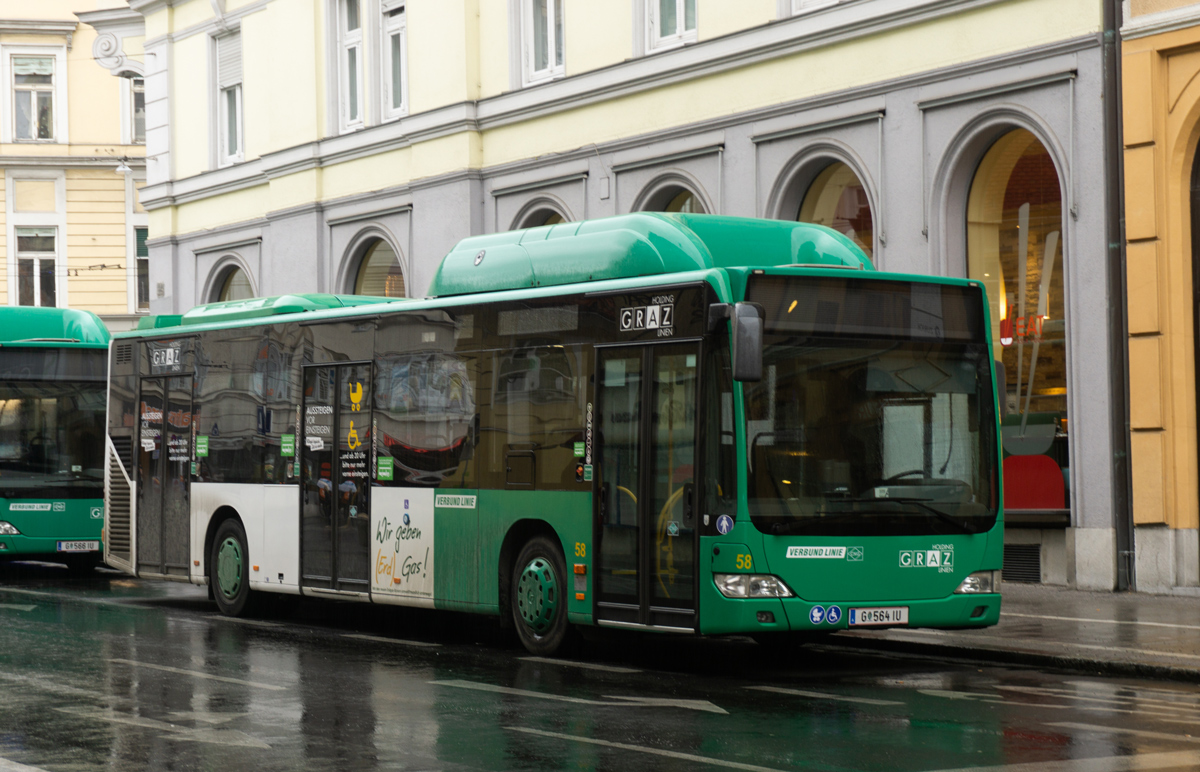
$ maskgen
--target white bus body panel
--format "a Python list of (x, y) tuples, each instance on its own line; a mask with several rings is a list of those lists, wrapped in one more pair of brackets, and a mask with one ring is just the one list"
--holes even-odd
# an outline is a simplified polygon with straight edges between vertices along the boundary
[[(246, 533), (249, 566), (258, 566), (259, 571), (249, 570), (251, 589), (290, 593), (299, 593), (299, 487), (292, 485), (261, 485), (237, 483), (194, 482), (191, 486), (192, 517), (191, 578), (194, 584), (206, 583), (208, 556), (204, 554), (205, 537), (212, 518), (221, 507), (228, 506), (238, 513)], [(281, 583), (278, 578), (281, 573), (284, 579)]]

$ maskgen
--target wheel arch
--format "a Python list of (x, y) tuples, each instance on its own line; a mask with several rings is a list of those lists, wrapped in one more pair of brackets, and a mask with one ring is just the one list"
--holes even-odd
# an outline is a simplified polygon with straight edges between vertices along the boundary
[(230, 519), (237, 520), (245, 532), (245, 523), (242, 519), (240, 514), (234, 507), (227, 505), (221, 505), (213, 514), (209, 521), (206, 531), (202, 556), (203, 573), (206, 584), (210, 584), (210, 559), (216, 532), (225, 521)]
[(510, 613), (511, 603), (512, 577), (514, 562), (524, 544), (536, 536), (543, 535), (556, 541), (562, 549), (565, 561), (566, 552), (559, 534), (550, 524), (543, 520), (534, 518), (526, 518), (514, 522), (509, 528), (502, 542), (498, 562), (498, 604), (501, 626), (507, 628), (514, 624)]

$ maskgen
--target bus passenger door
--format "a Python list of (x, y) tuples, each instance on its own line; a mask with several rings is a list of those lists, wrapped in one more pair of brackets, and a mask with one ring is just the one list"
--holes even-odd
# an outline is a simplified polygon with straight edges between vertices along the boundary
[(673, 343), (598, 349), (598, 453), (595, 548), (597, 621), (695, 630), (696, 592), (696, 547), (695, 480), (698, 343)]
[(139, 574), (187, 576), (189, 572), (190, 524), (190, 470), (192, 434), (192, 376), (143, 378), (141, 382), (139, 445), (138, 454), (137, 563)]
[(303, 587), (365, 593), (369, 590), (369, 452), (371, 445), (371, 366), (366, 364), (309, 367), (304, 368), (303, 438), (301, 452), (301, 566)]
[(139, 444), (137, 456), (137, 516), (136, 565), (138, 574), (162, 574), (162, 531), (163, 485), (165, 457), (165, 440), (163, 431), (165, 400), (163, 378), (143, 378), (141, 384), (138, 407), (139, 423)]

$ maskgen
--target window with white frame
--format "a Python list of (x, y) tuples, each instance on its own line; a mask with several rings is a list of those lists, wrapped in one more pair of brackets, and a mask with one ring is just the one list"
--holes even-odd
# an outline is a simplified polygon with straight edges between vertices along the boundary
[(148, 248), (146, 243), (148, 236), (148, 227), (135, 227), (136, 290), (136, 308), (140, 311), (149, 310), (149, 293)]
[(17, 244), (16, 256), (17, 264), (18, 304), (24, 306), (56, 307), (56, 291), (57, 227), (16, 227), (15, 232)]
[(242, 83), (242, 52), (240, 32), (233, 32), (216, 38), (217, 80), (217, 107), (218, 165), (227, 165), (242, 161), (244, 157)]
[(36, 56), (12, 55), (11, 63), (13, 95), (14, 139), (53, 141), (55, 137), (55, 56)]
[(385, 2), (383, 6), (383, 49), (382, 53), (383, 73), (383, 93), (384, 115), (388, 120), (399, 117), (407, 113), (407, 51), (405, 7), (403, 3)]
[(523, 0), (523, 27), (525, 32), (523, 42), (525, 84), (527, 84), (562, 76), (564, 72), (563, 46), (564, 38), (563, 11), (563, 0)]
[(695, 41), (697, 37), (696, 0), (646, 0), (649, 17), (649, 49), (667, 48)]
[(145, 144), (145, 87), (143, 78), (136, 77), (130, 79), (130, 115), (131, 141), (136, 144)]
[(833, 5), (838, 3), (842, 0), (790, 0), (792, 8), (793, 15), (811, 11)]
[(339, 72), (339, 103), (340, 127), (342, 131), (353, 130), (364, 126), (363, 47), (361, 0), (338, 0)]

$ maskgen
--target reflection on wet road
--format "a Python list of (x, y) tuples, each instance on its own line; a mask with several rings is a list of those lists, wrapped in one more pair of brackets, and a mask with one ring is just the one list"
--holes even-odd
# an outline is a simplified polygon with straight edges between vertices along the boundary
[(216, 615), (202, 588), (135, 581), (111, 573), (73, 582), (55, 567), (20, 565), (0, 568), (0, 770), (423, 770), (890, 770), (1000, 769), (1086, 771), (1200, 768), (1200, 691), (1189, 685), (1080, 676), (841, 651), (835, 646), (813, 646), (771, 658), (749, 640), (693, 640), (654, 636), (607, 635), (583, 644), (575, 660), (528, 657), (496, 627), (495, 620), (323, 602), (284, 601), (260, 620), (229, 620)]

